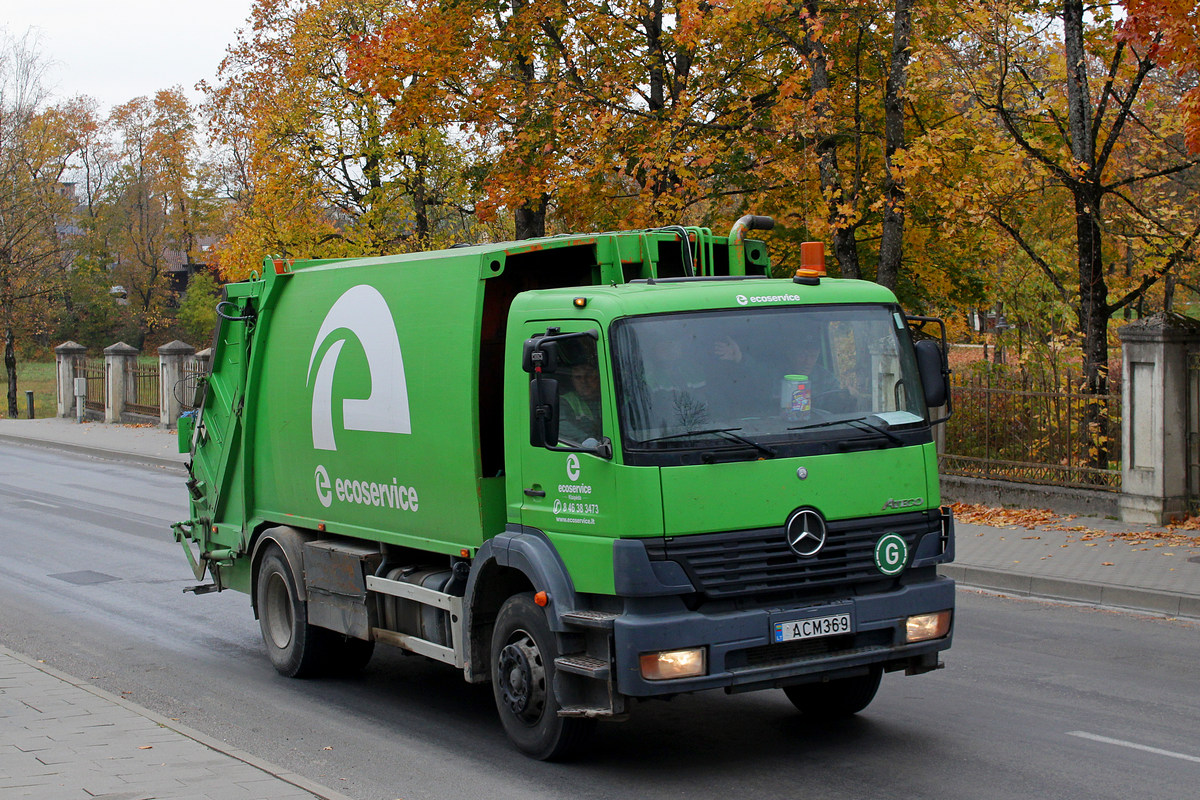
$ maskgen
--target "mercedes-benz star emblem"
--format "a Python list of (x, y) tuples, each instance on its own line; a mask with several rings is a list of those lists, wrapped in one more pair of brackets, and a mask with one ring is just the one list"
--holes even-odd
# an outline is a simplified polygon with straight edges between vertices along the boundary
[(814, 556), (822, 549), (826, 540), (826, 528), (824, 520), (819, 513), (810, 509), (801, 509), (794, 512), (786, 522), (785, 531), (788, 546), (796, 555), (805, 558)]

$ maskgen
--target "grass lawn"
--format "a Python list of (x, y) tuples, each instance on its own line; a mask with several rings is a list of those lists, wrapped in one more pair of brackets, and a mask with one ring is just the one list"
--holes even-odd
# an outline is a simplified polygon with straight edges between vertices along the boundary
[[(17, 361), (17, 402), (19, 413), (18, 418), (27, 418), (27, 402), (25, 390), (32, 390), (34, 394), (35, 417), (39, 418), (52, 417), (56, 414), (56, 390), (55, 365), (54, 361), (38, 362)], [(0, 418), (8, 418), (7, 379), (0, 368), (0, 406)]]

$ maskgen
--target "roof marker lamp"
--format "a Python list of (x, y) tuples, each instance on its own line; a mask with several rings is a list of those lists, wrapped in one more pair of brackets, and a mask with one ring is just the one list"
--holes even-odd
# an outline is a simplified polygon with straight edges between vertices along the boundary
[(643, 679), (654, 681), (703, 676), (706, 672), (705, 647), (645, 653), (640, 656), (640, 667)]
[(938, 612), (918, 615), (908, 617), (906, 623), (906, 643), (913, 643), (942, 638), (949, 633), (951, 621), (951, 611), (946, 610)]
[(586, 307), (588, 301), (586, 297), (574, 297), (573, 303), (576, 308), (582, 309)]

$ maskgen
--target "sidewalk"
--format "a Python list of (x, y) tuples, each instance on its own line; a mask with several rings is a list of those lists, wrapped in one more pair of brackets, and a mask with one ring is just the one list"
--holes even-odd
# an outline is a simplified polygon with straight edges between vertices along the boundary
[(143, 426), (112, 424), (97, 422), (78, 423), (64, 418), (45, 418), (32, 420), (16, 420), (0, 419), (0, 442), (11, 442), (52, 447), (86, 456), (103, 458), (183, 470), (188, 456), (178, 452), (176, 433), (154, 426)]
[(1064, 517), (1032, 528), (1017, 524), (973, 524), (960, 518), (956, 523), (956, 560), (939, 571), (964, 585), (1010, 594), (1043, 598), (1200, 619), (1200, 531), (1129, 525), (1108, 519)]
[(156, 714), (0, 646), (0, 797), (46, 800), (258, 800), (265, 797), (274, 800), (346, 800), (350, 799)]
[[(260, 797), (347, 800), (338, 794), (29, 659), (0, 647), (0, 796), (70, 800), (74, 798), (226, 800)], [(1200, 619), (1200, 532), (1124, 525), (1107, 519), (1060, 518), (1028, 512), (1008, 512), (961, 507), (956, 525), (956, 561), (940, 570), (964, 585), (1008, 594), (1032, 596)], [(175, 433), (156, 428), (45, 419), (41, 420), (0, 420), (0, 442), (67, 450), (88, 457), (139, 463), (183, 472), (186, 456), (177, 452)]]

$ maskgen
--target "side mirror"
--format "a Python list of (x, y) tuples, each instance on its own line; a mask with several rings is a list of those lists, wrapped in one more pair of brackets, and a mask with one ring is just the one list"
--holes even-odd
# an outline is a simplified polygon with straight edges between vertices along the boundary
[(918, 370), (924, 391), (926, 405), (931, 408), (936, 408), (947, 404), (949, 390), (943, 353), (937, 342), (932, 340), (923, 340), (916, 342), (915, 347)]
[(559, 400), (557, 380), (543, 377), (538, 373), (530, 383), (530, 445), (537, 447), (556, 447), (558, 443), (559, 425)]

